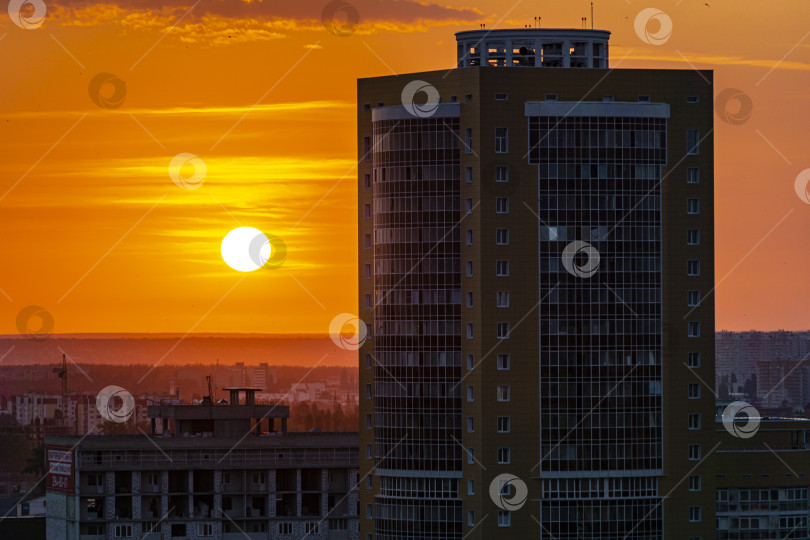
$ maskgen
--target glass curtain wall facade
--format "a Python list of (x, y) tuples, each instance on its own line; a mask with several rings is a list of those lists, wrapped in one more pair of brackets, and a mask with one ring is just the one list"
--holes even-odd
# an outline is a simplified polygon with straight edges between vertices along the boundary
[[(666, 164), (666, 117), (609, 116), (610, 112), (596, 116), (539, 116), (529, 117), (530, 163), (538, 165), (540, 232), (540, 286), (541, 309), (540, 326), (540, 415), (543, 530), (552, 538), (563, 540), (587, 538), (616, 539), (662, 539), (662, 510), (655, 476), (662, 474), (661, 197), (661, 167)], [(599, 104), (600, 112), (609, 111), (609, 104)]]
[(374, 111), (372, 157), (373, 204), (374, 326), (372, 331), (374, 350), (374, 460), (380, 489), (374, 503), (375, 539), (461, 539), (461, 502), (458, 497), (458, 479), (463, 449), (456, 441), (461, 440), (461, 282), (459, 219), (459, 124), (457, 109), (454, 117), (419, 118), (402, 114), (399, 106), (386, 115), (385, 107)]

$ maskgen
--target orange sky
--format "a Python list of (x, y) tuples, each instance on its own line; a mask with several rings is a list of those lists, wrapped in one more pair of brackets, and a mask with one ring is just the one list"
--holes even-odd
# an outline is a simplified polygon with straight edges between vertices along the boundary
[[(356, 311), (356, 255), (355, 96), (356, 78), (451, 67), (455, 60), (454, 32), (487, 23), (487, 28), (522, 26), (540, 14), (544, 26), (580, 27), (580, 17), (588, 15), (588, 1), (548, 3), (499, 1), (446, 1), (439, 5), (407, 1), (354, 0), (361, 24), (348, 38), (327, 33), (320, 21), (325, 1), (179, 1), (163, 5), (155, 0), (118, 0), (112, 4), (46, 0), (47, 17), (38, 29), (21, 29), (4, 14), (0, 27), (3, 82), (0, 97), (0, 333), (16, 333), (16, 316), (26, 305), (41, 305), (53, 315), (55, 332), (326, 332), (335, 314)], [(810, 165), (810, 4), (803, 2), (658, 2), (674, 23), (671, 38), (659, 47), (642, 42), (633, 31), (634, 15), (651, 4), (619, 0), (596, 3), (596, 27), (611, 30), (611, 66), (629, 67), (690, 68), (690, 64), (715, 70), (715, 91), (734, 86), (752, 97), (752, 118), (736, 127), (716, 120), (717, 329), (810, 329), (810, 244), (810, 206), (795, 196), (794, 178)], [(226, 267), (219, 254), (221, 237), (238, 225), (252, 226), (282, 238), (289, 251), (283, 267), (243, 274)], [(181, 189), (168, 178), (168, 163), (182, 151), (200, 156), (208, 172), (199, 190)], [(88, 84), (100, 72), (112, 73), (127, 84), (123, 103), (118, 109), (102, 109), (89, 98)]]

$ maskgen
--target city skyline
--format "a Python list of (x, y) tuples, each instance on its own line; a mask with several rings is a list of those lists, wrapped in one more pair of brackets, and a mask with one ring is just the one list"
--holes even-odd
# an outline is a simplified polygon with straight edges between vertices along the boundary
[[(0, 225), (13, 232), (0, 243), (13, 264), (0, 271), (0, 334), (17, 334), (17, 316), (27, 305), (41, 306), (53, 316), (55, 332), (197, 332), (326, 333), (335, 314), (356, 311), (355, 183), (354, 102), (355, 78), (453, 67), (451, 35), (486, 22), (487, 28), (524, 26), (541, 14), (543, 27), (578, 27), (589, 5), (543, 7), (480, 2), (470, 9), (452, 2), (443, 7), (406, 2), (393, 5), (355, 2), (359, 23), (347, 37), (326, 32), (323, 23), (326, 3), (306, 2), (277, 9), (241, 3), (227, 11), (201, 3), (158, 8), (155, 4), (118, 2), (107, 10), (74, 2), (47, 3), (48, 14), (40, 28), (25, 30), (3, 17), (0, 50), (25, 51), (8, 57), (8, 85), (1, 92), (0, 139), (3, 143)], [(810, 110), (800, 90), (810, 76), (807, 34), (801, 23), (810, 7), (785, 2), (783, 10), (751, 4), (741, 19), (738, 7), (667, 2), (657, 5), (673, 19), (672, 35), (660, 46), (643, 42), (632, 25), (642, 6), (595, 6), (596, 27), (612, 31), (612, 68), (714, 68), (716, 92), (735, 87), (751, 100), (752, 113), (734, 126), (715, 115), (716, 163), (717, 329), (800, 330), (810, 328), (810, 286), (803, 276), (810, 254), (796, 245), (810, 225), (810, 210), (792, 189), (796, 175), (810, 165), (803, 156), (802, 111)], [(251, 225), (282, 239), (288, 251), (284, 264), (271, 272), (240, 274), (224, 265), (218, 244), (230, 228)], [(200, 189), (190, 190), (174, 185), (168, 171), (172, 157), (192, 153), (205, 163), (207, 173)], [(113, 109), (111, 103), (89, 95), (92, 80), (100, 73), (112, 73), (127, 85), (121, 106)]]

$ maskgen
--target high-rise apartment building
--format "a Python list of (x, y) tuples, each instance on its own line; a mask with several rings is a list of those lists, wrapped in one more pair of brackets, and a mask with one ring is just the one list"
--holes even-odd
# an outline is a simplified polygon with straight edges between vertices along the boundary
[(455, 69), (358, 80), (360, 315), (368, 323), (369, 337), (360, 350), (361, 423), (360, 428), (360, 528), (362, 540), (494, 538), (612, 539), (711, 538), (714, 534), (715, 477), (699, 467), (714, 448), (715, 397), (700, 383), (714, 384), (713, 136), (712, 71), (609, 68), (608, 32), (596, 30), (517, 29), (458, 32), (458, 63)]

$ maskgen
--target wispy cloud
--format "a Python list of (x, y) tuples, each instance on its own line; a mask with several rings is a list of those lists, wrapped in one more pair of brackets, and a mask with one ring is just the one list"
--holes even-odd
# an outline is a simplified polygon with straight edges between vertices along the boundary
[(287, 113), (295, 114), (304, 111), (314, 111), (323, 109), (334, 110), (342, 110), (353, 109), (356, 105), (350, 102), (333, 100), (313, 100), (315, 101), (278, 103), (252, 105), (181, 107), (149, 108), (134, 108), (118, 110), (107, 110), (95, 108), (84, 110), (66, 110), (50, 111), (46, 110), (10, 112), (2, 114), (3, 118), (11, 119), (42, 118), (50, 120), (60, 115), (70, 117), (74, 117), (86, 113), (90, 116), (108, 117), (117, 115), (124, 116), (157, 116), (218, 117), (232, 117), (237, 118), (250, 111), (253, 116), (270, 115), (283, 116)]
[[(186, 42), (203, 42), (215, 45), (225, 45), (243, 42), (281, 39), (300, 31), (324, 31), (322, 12), (326, 3), (322, 0), (308, 0), (277, 2), (239, 0), (224, 2), (213, 0), (202, 0), (172, 32), (174, 38)], [(129, 30), (140, 31), (165, 31), (194, 3), (187, 0), (168, 2), (156, 0), (117, 0), (100, 4), (82, 0), (58, 0), (48, 5), (49, 19), (62, 25), (73, 26), (119, 25)], [(445, 6), (437, 3), (406, 0), (383, 2), (372, 0), (357, 0), (350, 2), (360, 18), (354, 32), (365, 34), (387, 31), (406, 32), (423, 30), (429, 26), (483, 20), (482, 12), (474, 8)]]
[[(714, 66), (745, 66), (752, 67), (773, 68), (779, 59), (761, 59), (730, 55), (691, 53), (683, 51), (686, 58), (694, 64), (703, 65), (710, 69)], [(633, 49), (617, 46), (611, 48), (612, 55), (620, 57), (629, 52), (626, 61), (636, 60), (670, 62), (682, 64), (687, 64), (681, 55), (664, 51), (654, 52), (647, 50)], [(777, 69), (810, 71), (810, 63), (785, 60), (778, 64)]]

